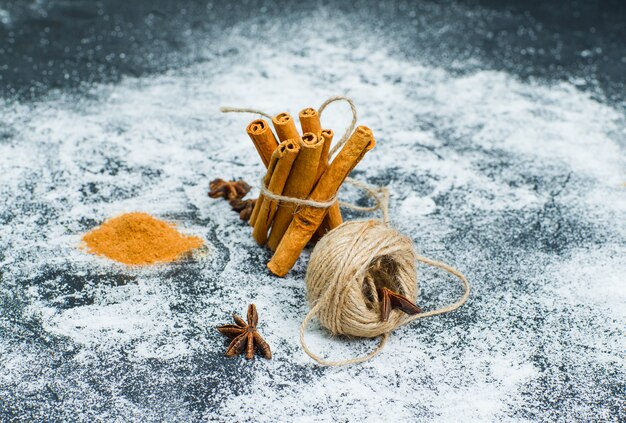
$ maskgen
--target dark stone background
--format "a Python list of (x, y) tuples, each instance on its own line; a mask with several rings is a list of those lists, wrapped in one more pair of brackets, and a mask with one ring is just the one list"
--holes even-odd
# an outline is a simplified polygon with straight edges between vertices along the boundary
[[(195, 64), (238, 55), (214, 44), (212, 57), (197, 43), (213, 36), (218, 41), (222, 31), (250, 17), (266, 14), (268, 18), (302, 16), (322, 5), (369, 24), (373, 33), (391, 34), (404, 41), (388, 48), (399, 57), (414, 58), (460, 74), (489, 69), (508, 72), (524, 81), (537, 79), (543, 83), (568, 81), (602, 103), (624, 111), (626, 102), (626, 3), (620, 0), (555, 2), (535, 1), (375, 2), (222, 2), (153, 0), (67, 1), (0, 1), (0, 8), (9, 12), (11, 21), (0, 24), (0, 98), (9, 103), (33, 105), (58, 92), (88, 99), (94, 83), (118, 83), (126, 76), (156, 75)], [(62, 310), (93, 304), (97, 289), (136, 284), (136, 275), (98, 269), (87, 271), (72, 263), (44, 265), (31, 277), (27, 272), (0, 280), (4, 286), (0, 298), (0, 336), (7, 347), (32, 359), (18, 384), (6, 383), (0, 386), (0, 420), (59, 421), (105, 419), (219, 419), (220, 406), (230, 395), (251, 389), (245, 382), (260, 374), (272, 380), (264, 383), (278, 393), (292, 388), (274, 381), (264, 367), (245, 366), (212, 350), (180, 360), (145, 359), (139, 366), (121, 346), (105, 353), (87, 349), (91, 361), (80, 361), (84, 350), (69, 338), (47, 334), (39, 317), (28, 314), (30, 288), (40, 288), (40, 301)], [(435, 345), (442, 340), (436, 335), (458, 325), (473, 326), (486, 317), (479, 305), (542, 287), (527, 285), (526, 277), (541, 275), (546, 263), (567, 259), (574, 249), (621, 245), (625, 242), (613, 229), (624, 222), (599, 222), (568, 207), (561, 197), (594, 184), (557, 164), (541, 163), (542, 172), (512, 152), (463, 145), (451, 128), (442, 126), (436, 116), (421, 116), (420, 129), (430, 130), (445, 143), (429, 150), (484, 155), (480, 171), (494, 179), (506, 180), (511, 186), (530, 186), (546, 201), (534, 210), (504, 211), (494, 216), (457, 211), (466, 194), (453, 188), (434, 197), (441, 221), (457, 231), (440, 242), (463, 257), (479, 257), (493, 263), (492, 268), (467, 265), (470, 278), (485, 284), (472, 296), (475, 305), (443, 321), (424, 324), (423, 343)], [(522, 331), (537, 348), (531, 362), (542, 374), (521, 389), (520, 407), (508, 411), (511, 419), (544, 421), (584, 419), (571, 409), (579, 402), (592, 412), (602, 410), (597, 420), (624, 421), (625, 375), (618, 356), (607, 346), (607, 365), (594, 360), (584, 369), (568, 358), (577, 354), (603, 354), (568, 338), (571, 329), (601, 332), (607, 341), (625, 337), (616, 320), (611, 331), (599, 323), (603, 314), (592, 308), (575, 304), (547, 309), (539, 303), (519, 312), (496, 341)], [(173, 265), (163, 276), (173, 284), (170, 312), (190, 318), (187, 337), (221, 345), (222, 339), (191, 318), (202, 314), (201, 306), (192, 299), (221, 295), (221, 274), (232, 259), (229, 250), (245, 233), (243, 227), (225, 228), (189, 207), (166, 217), (189, 221), (207, 228), (207, 236), (217, 247), (217, 258), (208, 265), (194, 262)], [(63, 209), (38, 198), (37, 173), (20, 184), (18, 197), (5, 196), (0, 221), (8, 229), (22, 215), (33, 216), (42, 227), (58, 218)], [(160, 181), (160, 168), (126, 166), (124, 158), (104, 149), (97, 152), (108, 159), (100, 171), (104, 175), (137, 174), (147, 182)], [(426, 196), (434, 176), (426, 173), (407, 176), (392, 168), (367, 180), (378, 185), (399, 180)], [(300, 352), (294, 349), (278, 368), (297, 382), (322, 378), (333, 371), (289, 361)], [(104, 203), (134, 196), (141, 190), (118, 188), (107, 197), (102, 186), (87, 183), (81, 188), (86, 202)], [(268, 256), (250, 243), (235, 246), (245, 252), (249, 260), (239, 264), (242, 276), (254, 280)], [(299, 286), (286, 284), (285, 289), (294, 291), (289, 315), (299, 320), (305, 298)], [(409, 411), (412, 419), (438, 420), (427, 405)], [(136, 417), (116, 401), (120, 396), (147, 414)], [(438, 382), (421, 378), (424, 368), (418, 368), (414, 382), (438, 390)], [(75, 222), (71, 229), (79, 234), (97, 223), (94, 219)], [(556, 332), (563, 337), (562, 350), (552, 352), (549, 338)], [(27, 391), (22, 388), (27, 380), (55, 381)], [(11, 131), (0, 127), (0, 142), (16, 142)], [(296, 280), (305, 276), (303, 267), (294, 271)], [(333, 414), (342, 404), (327, 404)], [(481, 219), (493, 219), (488, 227), (481, 225)], [(29, 261), (28, 253), (21, 254), (22, 265)], [(89, 392), (89, 402), (82, 402), (84, 392)], [(426, 304), (437, 295), (425, 294)], [(55, 176), (64, 184), (62, 172)], [(226, 237), (229, 245), (219, 244)]]
[[(480, 66), (514, 73), (523, 78), (536, 77), (551, 80), (578, 78), (583, 89), (591, 89), (622, 105), (625, 99), (626, 57), (624, 45), (626, 14), (626, 4), (619, 0), (546, 2), (539, 0), (524, 1), (506, 0), (501, 1), (411, 2), (329, 1), (311, 2), (269, 1), (218, 2), (207, 8), (207, 1), (72, 1), (20, 2), (1, 0), (0, 5), (12, 14), (12, 24), (0, 27), (2, 61), (0, 94), (5, 97), (35, 98), (54, 88), (77, 88), (95, 82), (117, 81), (123, 75), (139, 76), (148, 73), (158, 73), (175, 66), (185, 66), (204, 59), (189, 41), (196, 34), (216, 34), (236, 22), (258, 15), (260, 8), (266, 8), (268, 15), (306, 14), (308, 10), (324, 5), (361, 17), (376, 27), (391, 31), (402, 31), (408, 42), (395, 47), (408, 57), (415, 54), (413, 43), (424, 41), (420, 54), (434, 63), (443, 64), (454, 58), (462, 61), (471, 58), (479, 58)], [(456, 21), (454, 26), (437, 34), (431, 31), (451, 20)], [(420, 20), (419, 27), (411, 23), (410, 9)], [(464, 71), (471, 71), (471, 67), (463, 66)], [(590, 53), (580, 55), (586, 48)]]

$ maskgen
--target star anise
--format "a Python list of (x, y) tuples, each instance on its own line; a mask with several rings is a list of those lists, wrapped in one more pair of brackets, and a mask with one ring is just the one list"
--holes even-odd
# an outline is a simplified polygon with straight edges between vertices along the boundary
[(250, 190), (251, 188), (244, 180), (230, 181), (226, 181), (222, 179), (216, 179), (210, 182), (210, 187), (211, 191), (207, 194), (212, 198), (218, 198), (223, 197), (228, 200), (239, 199), (243, 198)]
[(257, 199), (249, 199), (245, 200), (239, 199), (234, 199), (229, 201), (231, 207), (234, 211), (239, 212), (240, 218), (242, 220), (247, 221), (249, 220), (255, 205)]
[(243, 353), (245, 349), (247, 359), (252, 359), (255, 351), (255, 346), (259, 350), (266, 359), (271, 359), (272, 355), (270, 347), (258, 332), (256, 327), (258, 323), (258, 314), (254, 304), (248, 305), (247, 324), (242, 318), (233, 313), (233, 319), (236, 324), (218, 326), (217, 330), (224, 335), (232, 339), (225, 353), (226, 357), (231, 357)]
[(421, 312), (421, 309), (407, 298), (385, 287), (377, 289), (380, 305), (381, 321), (387, 322), (389, 318), (392, 309), (399, 309), (405, 313), (413, 315)]

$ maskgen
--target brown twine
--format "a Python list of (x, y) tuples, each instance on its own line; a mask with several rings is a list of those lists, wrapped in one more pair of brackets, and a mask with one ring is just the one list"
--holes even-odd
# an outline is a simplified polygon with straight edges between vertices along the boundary
[[(400, 326), (418, 319), (442, 314), (456, 310), (466, 302), (470, 293), (470, 286), (466, 277), (457, 270), (444, 263), (428, 259), (417, 254), (410, 239), (389, 226), (389, 187), (376, 187), (348, 177), (345, 182), (366, 191), (376, 204), (365, 207), (340, 201), (340, 205), (357, 211), (372, 212), (380, 209), (383, 215), (382, 222), (372, 220), (346, 222), (329, 232), (319, 240), (311, 255), (307, 269), (306, 280), (308, 301), (313, 305), (300, 326), (300, 341), (304, 351), (319, 364), (327, 366), (338, 366), (359, 363), (369, 360), (381, 352), (391, 332)], [(459, 278), (463, 284), (464, 294), (455, 302), (445, 307), (409, 316), (399, 311), (393, 311), (386, 323), (380, 320), (379, 303), (376, 288), (385, 286), (409, 298), (417, 298), (419, 291), (415, 261), (440, 268)], [(361, 337), (372, 337), (381, 336), (381, 341), (375, 349), (365, 356), (339, 361), (330, 361), (317, 356), (305, 343), (305, 330), (315, 315), (331, 333)], [(330, 151), (330, 157), (343, 146), (356, 126), (357, 112), (352, 100), (343, 96), (334, 96), (325, 101), (318, 110), (320, 116), (327, 106), (336, 101), (345, 101), (350, 105), (353, 118), (345, 133)], [(261, 193), (272, 200), (319, 208), (328, 208), (337, 201), (336, 197), (321, 202), (284, 196), (270, 192), (261, 182)], [(256, 113), (272, 119), (271, 115), (259, 110), (246, 108), (221, 107), (222, 112)]]
[(307, 199), (303, 199), (276, 194), (270, 191), (264, 183), (263, 178), (261, 178), (260, 189), (261, 194), (267, 198), (282, 203), (291, 203), (300, 206), (307, 206), (317, 208), (328, 208), (337, 202), (342, 207), (357, 211), (366, 212), (372, 212), (380, 209), (382, 213), (384, 222), (388, 223), (389, 219), (388, 214), (388, 205), (389, 191), (388, 187), (381, 187), (370, 185), (352, 178), (346, 178), (345, 183), (352, 185), (365, 191), (375, 202), (373, 206), (361, 206), (354, 204), (337, 200), (336, 196), (326, 201), (318, 201)]
[(338, 101), (346, 101), (350, 106), (352, 114), (352, 119), (350, 124), (347, 128), (344, 134), (339, 141), (337, 141), (329, 153), (329, 157), (332, 157), (345, 143), (353, 132), (357, 122), (357, 113), (356, 108), (353, 102), (350, 98), (343, 96), (333, 96), (328, 99), (319, 107), (318, 112), (321, 119), (321, 116), (326, 107), (332, 103)]
[[(378, 221), (348, 221), (331, 231), (319, 240), (311, 255), (307, 268), (306, 281), (308, 301), (313, 305), (300, 327), (300, 342), (305, 352), (319, 364), (327, 366), (338, 366), (364, 362), (376, 356), (383, 348), (391, 331), (414, 320), (454, 311), (465, 303), (470, 293), (469, 283), (463, 274), (446, 264), (426, 258), (417, 254), (410, 239), (394, 229)], [(415, 260), (443, 269), (459, 278), (463, 285), (464, 293), (455, 303), (444, 307), (410, 316), (398, 311), (393, 311), (387, 322), (380, 321), (379, 302), (375, 287), (385, 286), (409, 298), (418, 298), (419, 290)], [(309, 348), (305, 341), (305, 330), (315, 316), (331, 333), (359, 337), (382, 337), (379, 345), (371, 352), (365, 356), (339, 361), (331, 361), (320, 357)]]
[(228, 113), (232, 112), (239, 113), (247, 113), (258, 114), (268, 118), (268, 119), (272, 120), (273, 116), (263, 111), (257, 109), (249, 108), (240, 108), (234, 107), (222, 106), (221, 108), (220, 106), (220, 111), (224, 113)]

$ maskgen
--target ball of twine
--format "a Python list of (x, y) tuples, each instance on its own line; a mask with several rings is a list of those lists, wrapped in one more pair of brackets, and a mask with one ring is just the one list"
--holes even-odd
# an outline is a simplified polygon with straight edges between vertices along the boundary
[[(453, 311), (463, 305), (469, 296), (470, 286), (465, 276), (447, 264), (425, 258), (417, 254), (410, 239), (380, 220), (345, 222), (322, 237), (312, 252), (306, 274), (307, 297), (312, 306), (300, 327), (300, 342), (305, 352), (322, 366), (338, 366), (363, 362), (377, 355), (383, 348), (391, 332), (400, 326), (419, 318), (428, 317)], [(379, 297), (376, 289), (385, 287), (410, 299), (417, 299), (419, 291), (416, 267), (416, 261), (443, 269), (459, 278), (463, 285), (464, 293), (456, 302), (444, 307), (413, 315), (408, 315), (398, 310), (392, 310), (388, 320), (381, 321)], [(317, 356), (305, 343), (305, 330), (316, 315), (322, 325), (334, 335), (344, 335), (368, 338), (382, 336), (379, 345), (367, 355), (340, 361), (330, 361)]]
[(389, 332), (408, 321), (408, 315), (397, 310), (393, 311), (386, 322), (380, 320), (380, 306), (376, 288), (386, 287), (408, 298), (415, 299), (418, 295), (418, 284), (414, 248), (411, 240), (396, 230), (388, 227), (377, 220), (346, 222), (320, 239), (310, 258), (306, 275), (307, 296), (310, 303), (318, 305), (317, 316), (321, 323), (325, 327), (334, 335), (346, 335), (360, 337), (375, 337)]

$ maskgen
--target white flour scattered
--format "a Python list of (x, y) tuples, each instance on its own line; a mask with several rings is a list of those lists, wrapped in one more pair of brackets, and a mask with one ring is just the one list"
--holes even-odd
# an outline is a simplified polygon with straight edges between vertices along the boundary
[[(283, 29), (282, 39), (299, 39), (290, 46), (270, 41), (277, 34), (268, 28), (262, 44), (246, 35), (247, 22), (235, 27), (220, 40), (206, 40), (208, 62), (160, 76), (127, 79), (116, 85), (94, 86), (88, 99), (57, 94), (37, 104), (0, 104), (0, 123), (11, 136), (0, 143), (1, 194), (0, 243), (2, 317), (0, 321), (0, 405), (27, 419), (54, 414), (60, 419), (166, 420), (200, 418), (234, 421), (268, 421), (459, 420), (582, 419), (592, 417), (624, 417), (625, 327), (626, 188), (624, 152), (617, 141), (626, 135), (625, 116), (567, 84), (523, 83), (504, 73), (489, 71), (458, 75), (393, 56), (373, 34), (350, 30), (349, 21), (317, 12), (331, 20), (337, 31), (317, 33), (298, 22)], [(390, 185), (393, 193), (391, 211), (396, 227), (413, 237), (422, 254), (452, 263), (467, 274), (474, 288), (470, 302), (454, 314), (420, 321), (396, 331), (382, 354), (364, 365), (320, 370), (299, 348), (298, 327), (306, 311), (303, 278), (307, 254), (284, 281), (270, 276), (264, 267), (270, 253), (257, 246), (226, 202), (207, 198), (208, 182), (217, 177), (256, 181), (262, 166), (243, 128), (254, 116), (219, 114), (219, 105), (250, 106), (273, 112), (296, 112), (339, 93), (353, 97), (359, 111), (359, 122), (372, 128), (379, 144), (357, 167), (356, 178)], [(135, 270), (87, 254), (79, 248), (81, 234), (108, 217), (133, 210), (176, 221), (183, 231), (204, 237), (208, 250), (190, 262)], [(258, 304), (261, 331), (275, 351), (273, 361), (222, 358), (225, 344), (213, 326), (230, 322), (230, 312), (244, 313), (249, 301)], [(315, 324), (306, 336), (316, 352), (339, 359), (366, 353), (376, 341), (331, 339)], [(417, 302), (428, 310), (450, 301), (459, 294), (454, 281), (421, 266), (423, 295)], [(323, 123), (341, 135), (350, 118), (347, 107), (336, 105), (324, 112)], [(357, 191), (344, 189), (349, 201), (361, 198)], [(233, 48), (231, 55), (213, 56)]]
[(0, 23), (6, 26), (9, 26), (12, 20), (11, 17), (10, 13), (6, 10), (2, 8), (0, 8)]

